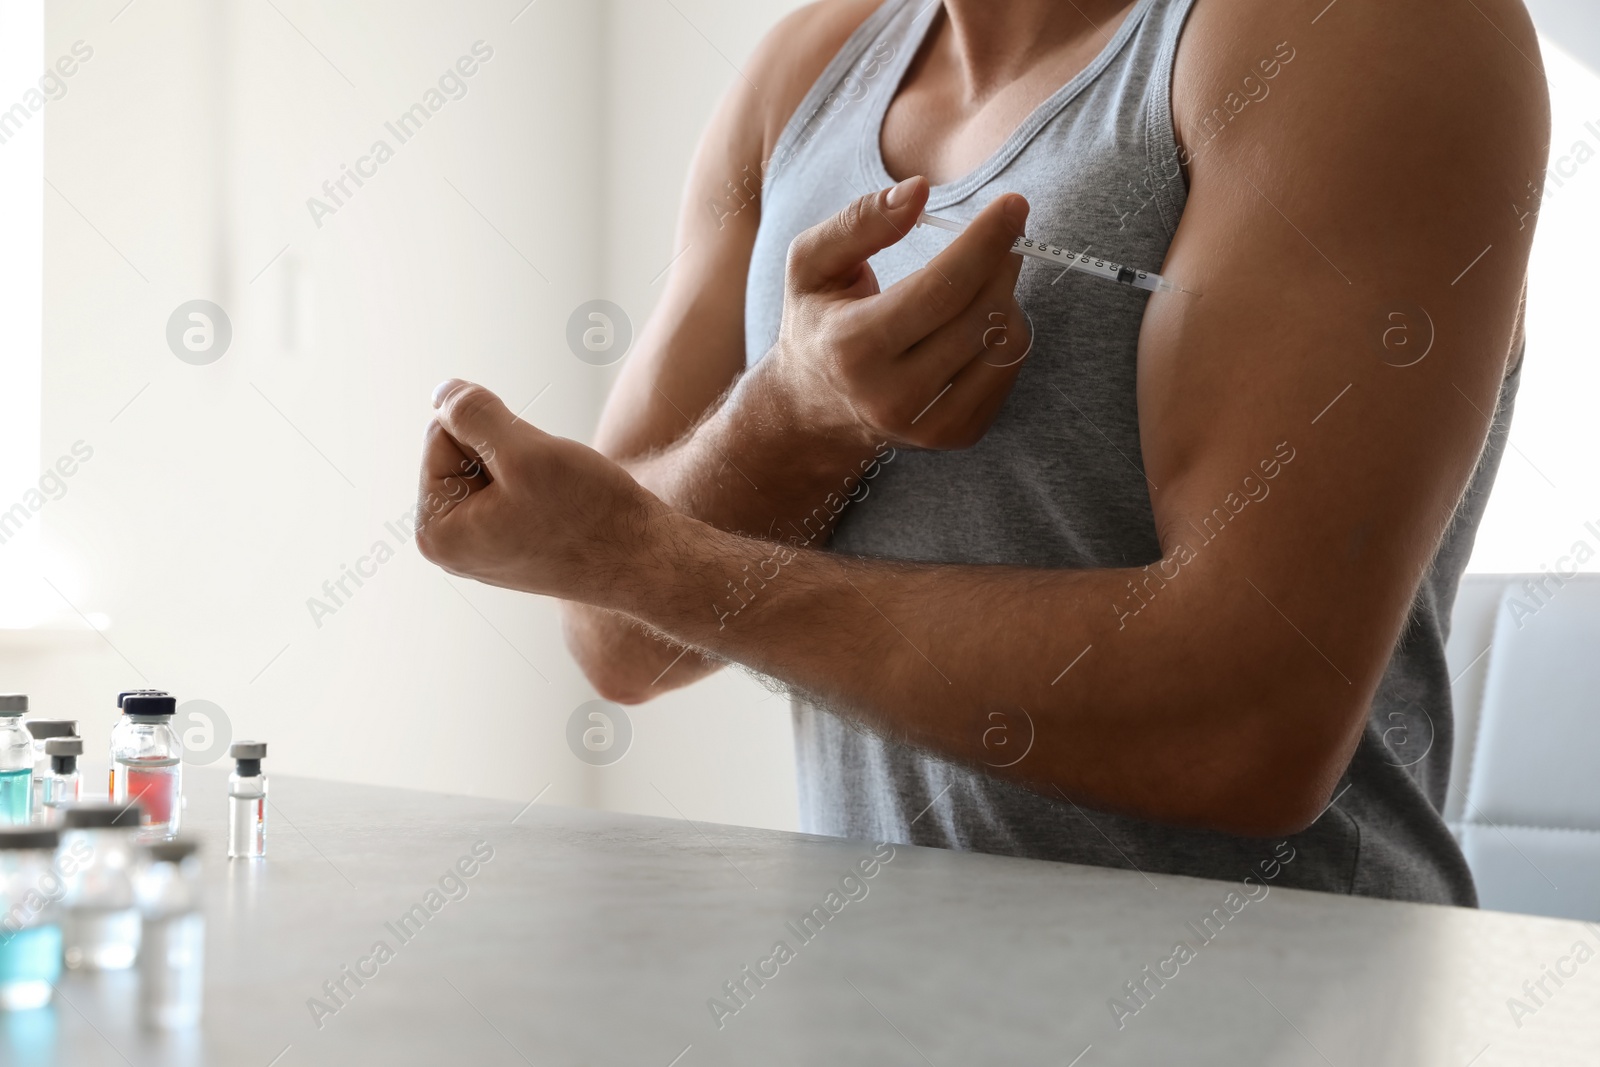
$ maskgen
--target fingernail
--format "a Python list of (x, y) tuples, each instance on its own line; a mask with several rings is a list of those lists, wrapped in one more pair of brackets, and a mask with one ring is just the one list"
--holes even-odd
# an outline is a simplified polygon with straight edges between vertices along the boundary
[(886, 199), (886, 205), (890, 208), (898, 208), (909, 200), (919, 176), (914, 176), (901, 181), (889, 190)]
[(432, 405), (436, 408), (442, 405), (443, 401), (456, 386), (461, 384), (459, 379), (452, 378), (439, 383), (435, 388), (432, 394)]
[(1008, 199), (1005, 209), (1006, 216), (1016, 227), (1019, 233), (1022, 232), (1030, 212), (1030, 206), (1026, 199), (1019, 195), (1012, 195)]

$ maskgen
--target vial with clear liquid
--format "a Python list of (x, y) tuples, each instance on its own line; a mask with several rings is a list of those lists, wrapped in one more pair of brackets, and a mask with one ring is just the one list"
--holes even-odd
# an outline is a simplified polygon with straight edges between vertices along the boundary
[(230, 745), (229, 756), (236, 761), (236, 766), (229, 779), (229, 813), (230, 821), (228, 854), (230, 858), (251, 858), (265, 856), (267, 779), (261, 769), (261, 761), (266, 757), (267, 747), (266, 742), (242, 741)]
[(49, 769), (49, 759), (45, 749), (46, 742), (51, 738), (77, 736), (76, 720), (29, 719), (24, 724), (32, 739), (33, 761), (33, 774), (31, 786), (31, 803), (32, 821), (39, 823), (46, 822), (43, 798), (44, 785)]
[(60, 839), (56, 829), (37, 827), (12, 827), (0, 829), (0, 913), (7, 917), (0, 929), (0, 1011), (24, 1011), (45, 1006), (50, 1000), (61, 970), (62, 936), (56, 901), (48, 889), (53, 883), (52, 863)]
[(67, 877), (62, 903), (63, 958), (68, 968), (75, 970), (123, 970), (132, 966), (140, 944), (140, 915), (133, 890), (133, 835), (141, 823), (139, 806), (101, 802), (72, 805), (65, 810), (62, 835), (67, 850), (87, 856)]
[(202, 894), (197, 846), (192, 840), (183, 839), (149, 845), (136, 877), (136, 892), (142, 916), (142, 940), (139, 954), (140, 1018), (145, 1027), (160, 1030), (189, 1029), (199, 1024), (202, 1007), (204, 951), (204, 917), (201, 908)]
[(175, 698), (165, 693), (132, 693), (123, 698), (124, 719), (113, 738), (113, 803), (126, 804), (136, 801), (144, 810), (144, 825), (137, 836), (140, 842), (169, 840), (176, 836), (181, 820), (182, 745), (170, 724), (175, 708)]
[(41, 791), (41, 805), (35, 821), (58, 826), (63, 820), (65, 808), (81, 799), (81, 778), (77, 763), (83, 752), (83, 740), (77, 737), (52, 737), (46, 741), (47, 765)]

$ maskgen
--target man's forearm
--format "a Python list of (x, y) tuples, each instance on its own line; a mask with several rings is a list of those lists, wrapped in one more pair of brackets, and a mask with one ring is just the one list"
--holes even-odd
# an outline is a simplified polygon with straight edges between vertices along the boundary
[[(683, 641), (787, 683), (802, 694), (891, 738), (1052, 795), (1059, 789), (1074, 799), (1155, 819), (1270, 834), (1310, 818), (1339, 775), (1364, 707), (1377, 678), (1358, 677), (1354, 685), (1330, 673), (1293, 631), (1234, 624), (1215, 599), (1211, 575), (1186, 574), (1132, 624), (1110, 607), (1128, 598), (1129, 580), (1147, 576), (1144, 570), (1077, 571), (911, 564), (858, 559), (751, 540), (675, 517), (654, 533), (627, 579), (608, 594), (608, 603)], [(1240, 599), (1240, 612), (1272, 609)], [(1259, 657), (1271, 658), (1277, 669), (1262, 672)]]
[(724, 530), (759, 538), (785, 539), (801, 528), (824, 542), (845, 502), (876, 474), (875, 463), (888, 452), (887, 444), (810, 434), (798, 416), (786, 409), (758, 366), (739, 381), (703, 421), (670, 448), (642, 457), (620, 459), (621, 465), (647, 489), (681, 513)]
[[(893, 453), (886, 443), (870, 450), (850, 441), (807, 440), (764, 392), (759, 373), (748, 374), (703, 422), (666, 450), (620, 462), (639, 483), (678, 511), (719, 528), (768, 539), (799, 539), (806, 544), (824, 544), (845, 504), (870, 492), (870, 481)], [(586, 672), (609, 696), (636, 703), (714, 672), (719, 662), (650, 631), (628, 616), (582, 604), (568, 603), (564, 608), (566, 640)]]

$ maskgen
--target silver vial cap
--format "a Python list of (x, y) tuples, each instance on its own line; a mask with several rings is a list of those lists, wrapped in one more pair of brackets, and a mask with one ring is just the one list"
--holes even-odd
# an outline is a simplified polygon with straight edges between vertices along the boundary
[(13, 716), (26, 713), (28, 709), (28, 696), (24, 694), (0, 694), (0, 716)]
[(267, 757), (267, 742), (245, 740), (233, 743), (229, 750), (229, 758), (237, 760), (244, 759), (260, 760)]
[(45, 740), (45, 751), (48, 756), (81, 756), (83, 752), (83, 740), (78, 737), (53, 737)]

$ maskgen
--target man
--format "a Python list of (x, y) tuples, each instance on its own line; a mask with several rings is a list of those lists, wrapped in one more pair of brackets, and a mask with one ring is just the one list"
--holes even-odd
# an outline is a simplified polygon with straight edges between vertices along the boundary
[[(1471, 906), (1471, 875), (1439, 815), (1448, 785), (1451, 720), (1443, 646), (1453, 594), (1503, 445), (1521, 354), (1520, 305), (1547, 142), (1548, 108), (1534, 31), (1517, 1), (1237, 0), (946, 0), (828, 0), (790, 16), (761, 47), (708, 128), (688, 181), (678, 246), (687, 249), (604, 414), (594, 451), (523, 424), (481, 386), (442, 384), (423, 462), (421, 550), (451, 572), (564, 600), (570, 647), (602, 695), (634, 703), (736, 661), (794, 692), (804, 826), (822, 832), (1226, 878), (1289, 855), (1280, 884)], [(1184, 290), (1150, 295), (1011, 254), (1025, 224), (1031, 234), (1162, 274)], [(915, 224), (924, 209), (971, 223), (953, 241)]]

